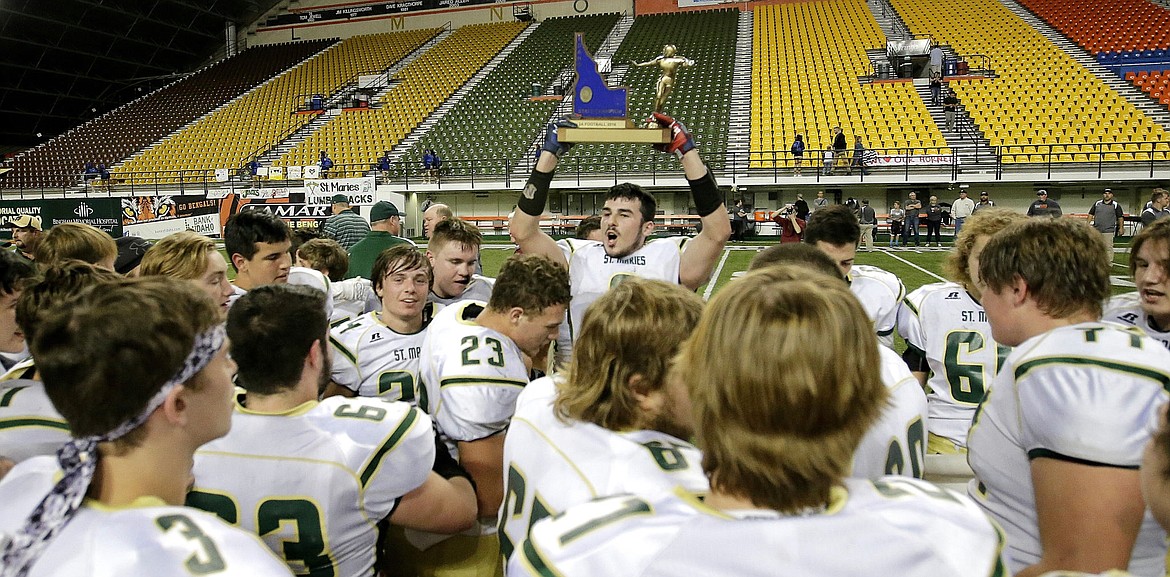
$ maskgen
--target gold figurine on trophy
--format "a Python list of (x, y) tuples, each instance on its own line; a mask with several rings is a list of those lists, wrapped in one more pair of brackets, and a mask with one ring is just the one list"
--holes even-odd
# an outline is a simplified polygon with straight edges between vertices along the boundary
[(632, 65), (639, 67), (657, 66), (661, 68), (662, 74), (656, 85), (656, 95), (653, 112), (664, 112), (664, 107), (666, 100), (674, 86), (676, 73), (679, 68), (692, 66), (696, 63), (690, 59), (676, 55), (677, 49), (675, 45), (665, 45), (661, 54), (652, 60), (640, 63), (631, 61)]

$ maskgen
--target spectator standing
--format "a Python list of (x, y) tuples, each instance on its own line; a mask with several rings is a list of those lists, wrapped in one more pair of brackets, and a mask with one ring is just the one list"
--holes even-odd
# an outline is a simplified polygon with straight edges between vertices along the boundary
[(100, 177), (101, 183), (103, 187), (108, 189), (111, 183), (111, 174), (108, 168), (105, 163), (99, 163), (98, 168), (98, 172)]
[(748, 225), (747, 213), (744, 208), (742, 199), (737, 199), (732, 207), (729, 211), (731, 220), (732, 228), (731, 241), (740, 241), (744, 240), (744, 233)]
[(1115, 200), (1111, 189), (1106, 188), (1103, 192), (1103, 196), (1101, 200), (1096, 201), (1089, 211), (1090, 219), (1090, 225), (1101, 235), (1106, 247), (1106, 253), (1109, 261), (1112, 262), (1114, 254), (1114, 239), (1124, 229), (1123, 218), (1123, 210)]
[(1150, 202), (1141, 214), (1141, 218), (1143, 226), (1148, 226), (1156, 220), (1170, 216), (1170, 194), (1165, 189), (1157, 188), (1152, 191)]
[(931, 106), (940, 106), (942, 86), (942, 78), (940, 73), (931, 72), (930, 77), (930, 82)]
[(423, 156), (424, 182), (429, 182), (432, 177), (435, 161), (435, 155), (431, 149), (426, 149)]
[(328, 178), (328, 171), (335, 165), (324, 149), (320, 151), (319, 165), (321, 178)]
[(370, 216), (370, 231), (363, 239), (349, 249), (349, 269), (344, 278), (360, 277), (369, 279), (375, 261), (380, 253), (384, 250), (403, 243), (413, 244), (409, 240), (398, 236), (401, 232), (401, 214), (393, 203), (386, 201), (380, 201), (371, 207)]
[(909, 246), (910, 237), (913, 236), (915, 246), (919, 246), (920, 236), (919, 226), (920, 224), (920, 214), (922, 209), (922, 205), (921, 201), (917, 199), (916, 192), (910, 192), (909, 197), (905, 205), (905, 227), (902, 239), (903, 245)]
[(781, 243), (798, 243), (802, 241), (805, 225), (805, 221), (797, 217), (794, 205), (788, 204), (775, 215), (772, 220), (779, 226), (781, 231), (780, 240)]
[(322, 230), (324, 237), (335, 240), (347, 251), (363, 239), (370, 232), (371, 228), (362, 217), (352, 211), (348, 197), (344, 194), (337, 194), (332, 197), (332, 215), (325, 222)]
[(258, 176), (260, 164), (257, 158), (254, 158), (248, 163), (247, 168), (249, 177), (254, 181), (258, 180)]
[(894, 200), (892, 208), (889, 209), (887, 219), (890, 237), (889, 244), (890, 247), (900, 246), (901, 242), (900, 238), (904, 230), (905, 211), (901, 206), (901, 202)]
[(794, 166), (794, 176), (801, 176), (801, 171), (805, 149), (805, 145), (802, 134), (797, 134), (791, 146), (790, 150), (793, 158)]
[(810, 212), (815, 212), (828, 206), (828, 199), (825, 198), (824, 192), (825, 191), (821, 190), (817, 192), (817, 195), (813, 202)]
[(981, 191), (980, 195), (980, 199), (978, 203), (976, 203), (972, 211), (973, 213), (982, 209), (986, 208), (990, 208), (995, 206), (994, 202), (989, 199), (989, 195), (987, 191)]
[(391, 167), (390, 153), (387, 149), (377, 161), (377, 168), (382, 174), (384, 178), (389, 178), (389, 174)]
[(876, 211), (871, 207), (868, 199), (863, 199), (861, 205), (859, 213), (859, 219), (861, 234), (861, 243), (864, 247), (864, 250), (868, 252), (873, 250), (873, 240), (874, 230), (877, 224), (877, 218)]
[(847, 147), (847, 141), (840, 126), (835, 126), (832, 131), (833, 135), (832, 145), (834, 156), (836, 162), (830, 171), (830, 175), (835, 171), (836, 165), (843, 164), (847, 161), (846, 153)]
[(439, 154), (432, 150), (431, 152), (433, 157), (431, 172), (431, 178), (437, 182), (440, 178), (442, 166), (442, 159)]
[(966, 190), (960, 190), (958, 199), (953, 202), (951, 208), (951, 215), (955, 222), (954, 238), (957, 238), (966, 219), (972, 215), (976, 208), (974, 201), (969, 198)]
[(822, 173), (825, 177), (831, 175), (834, 164), (834, 150), (832, 146), (828, 146), (823, 153), (823, 160)]
[(947, 131), (949, 132), (953, 132), (955, 128), (955, 119), (959, 102), (953, 89), (948, 89), (946, 97), (943, 100), (943, 105)]
[(807, 220), (811, 210), (807, 202), (803, 198), (803, 193), (797, 193), (794, 205), (797, 217), (803, 220)]
[(1057, 201), (1049, 199), (1047, 191), (1043, 189), (1036, 191), (1037, 199), (1030, 206), (1027, 212), (1027, 216), (1034, 217), (1058, 217), (1062, 216), (1062, 209)]
[(86, 163), (83, 173), (83, 178), (85, 182), (89, 182), (99, 177), (99, 173), (96, 164), (92, 161)]
[(865, 154), (866, 150), (860, 135), (856, 135), (851, 163), (847, 170), (846, 174), (851, 175), (853, 167), (857, 167), (863, 176), (868, 175), (868, 171), (865, 165)]
[(932, 76), (937, 74), (941, 79), (943, 72), (943, 62), (944, 60), (943, 53), (939, 45), (935, 44), (929, 52), (929, 72)]
[(939, 205), (937, 196), (932, 195), (926, 208), (927, 222), (927, 232), (926, 245), (929, 246), (933, 235), (935, 246), (941, 246), (941, 229), (944, 213), (942, 206)]

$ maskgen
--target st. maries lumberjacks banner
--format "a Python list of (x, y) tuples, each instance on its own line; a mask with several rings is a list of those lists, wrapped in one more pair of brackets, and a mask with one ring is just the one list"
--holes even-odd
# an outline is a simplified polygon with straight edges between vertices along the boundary
[(414, 12), (472, 6), (510, 4), (511, 2), (496, 0), (403, 0), (395, 2), (381, 2), (354, 6), (348, 5), (344, 7), (301, 11), (285, 13), (268, 18), (263, 25), (258, 27), (259, 32), (268, 28), (275, 28), (308, 24), (320, 22), (334, 22), (380, 16), (400, 15)]

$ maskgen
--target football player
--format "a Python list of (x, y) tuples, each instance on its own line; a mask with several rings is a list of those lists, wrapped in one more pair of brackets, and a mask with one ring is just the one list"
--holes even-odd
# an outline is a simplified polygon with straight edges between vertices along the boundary
[(386, 400), (405, 401), (428, 412), (430, 408), (418, 377), (421, 348), (433, 304), (426, 302), (432, 279), (432, 269), (426, 258), (414, 246), (398, 245), (381, 252), (372, 267), (373, 289), (382, 301), (380, 312), (371, 312), (331, 329), (330, 342), (335, 353), (330, 384), (323, 395), (380, 397)]
[[(858, 446), (850, 476), (873, 479), (892, 474), (922, 478), (924, 471), (924, 457), (927, 432), (927, 398), (895, 351), (883, 346), (879, 348), (881, 378), (888, 391), (890, 400), (878, 421), (869, 430)], [(833, 278), (844, 280), (836, 263), (821, 250), (806, 244), (791, 243), (772, 246), (756, 254), (749, 267), (749, 272), (781, 264), (799, 265), (800, 269), (812, 270)]]
[(1129, 268), (1137, 291), (1112, 297), (1105, 305), (1104, 319), (1140, 328), (1147, 335), (1170, 348), (1170, 219), (1160, 219), (1146, 226), (1133, 238), (1130, 248)]
[[(525, 357), (535, 357), (555, 339), (569, 300), (569, 274), (563, 267), (540, 255), (515, 255), (503, 264), (489, 302), (465, 301), (442, 309), (430, 325), (422, 347), (421, 376), (438, 430), (450, 452), (471, 474), (477, 488), (480, 525), (471, 535), (458, 536), (433, 546), (436, 540), (418, 536), (411, 541), (424, 552), (414, 557), (425, 572), (437, 565), (436, 572), (456, 571), (458, 567), (490, 573), (501, 570), (499, 541), (496, 532), (496, 520), (504, 495), (503, 449), (505, 433), (515, 409), (516, 398), (529, 380)], [(436, 236), (442, 228), (446, 221), (436, 226)]]
[(1110, 267), (1100, 235), (1082, 221), (1058, 219), (1026, 219), (995, 234), (977, 256), (979, 275), (976, 279), (995, 342), (1013, 347), (977, 413), (968, 436), (968, 460), (976, 476), (968, 491), (1007, 533), (1009, 570), (1026, 577), (1057, 569), (1093, 573), (1122, 568), (1136, 575), (1164, 575), (1167, 535), (1147, 510), (1140, 494), (1138, 469), (1144, 447), (1157, 427), (1158, 414), (1168, 398), (1170, 351), (1137, 330), (1100, 320), (1103, 300), (1110, 292)]
[[(667, 116), (655, 113), (653, 120), (671, 131), (671, 142), (657, 147), (679, 157), (702, 225), (702, 231), (693, 238), (680, 236), (647, 241), (655, 229), (656, 201), (653, 195), (635, 184), (623, 183), (609, 188), (601, 216), (604, 241), (576, 243), (583, 245), (571, 251), (564, 249), (539, 227), (558, 159), (572, 146), (557, 139), (558, 124), (547, 126), (542, 152), (518, 202), (518, 209), (509, 223), (509, 232), (524, 254), (541, 254), (569, 268), (573, 297), (568, 321), (573, 340), (589, 305), (624, 276), (636, 276), (680, 284), (694, 291), (708, 280), (731, 232), (730, 221), (714, 178), (700, 157), (691, 135), (683, 124)], [(559, 346), (558, 356), (566, 360), (572, 353)], [(574, 126), (566, 120), (559, 125)]]
[(679, 378), (668, 378), (669, 362), (696, 324), (702, 310), (702, 300), (692, 291), (661, 281), (631, 278), (602, 295), (586, 313), (568, 373), (536, 380), (524, 388), (517, 401), (516, 410), (504, 444), (505, 500), (499, 516), (500, 547), (506, 559), (526, 536), (532, 522), (595, 498), (623, 494), (649, 495), (678, 486), (701, 493), (707, 489), (698, 451), (687, 441), (694, 432), (686, 392)]
[[(0, 251), (0, 366), (7, 373), (18, 364), (28, 359), (27, 338), (16, 320), (16, 305), (26, 283), (36, 275), (36, 270), (31, 261), (25, 260), (8, 251)], [(18, 375), (12, 375), (7, 378), (13, 378)]]
[(916, 479), (890, 477), (875, 481), (847, 478), (859, 442), (880, 415), (889, 395), (874, 370), (880, 359), (871, 321), (848, 287), (830, 277), (785, 265), (752, 272), (722, 289), (708, 305), (693, 336), (683, 345), (678, 362), (692, 402), (697, 442), (711, 491), (705, 500), (681, 489), (651, 498), (625, 495), (592, 501), (536, 523), (509, 563), (509, 576), (676, 575), (732, 576), (753, 575), (883, 575), (981, 577), (1001, 574), (1001, 538), (991, 521), (967, 498)]
[(854, 213), (845, 205), (833, 205), (812, 213), (806, 226), (803, 241), (825, 252), (837, 265), (850, 287), (872, 319), (881, 344), (892, 349), (894, 342), (893, 334), (896, 329), (898, 310), (905, 293), (905, 287), (898, 277), (878, 267), (854, 264), (858, 242), (860, 238), (860, 225)]
[(167, 276), (187, 280), (206, 293), (218, 304), (222, 312), (226, 317), (229, 301), (236, 291), (227, 278), (227, 263), (212, 239), (191, 231), (181, 231), (167, 236), (157, 242), (143, 257), (139, 270), (140, 276), (156, 275)]
[(979, 272), (971, 266), (992, 235), (1011, 224), (1026, 219), (1024, 215), (1009, 210), (990, 208), (968, 218), (944, 265), (950, 281), (924, 285), (909, 294), (900, 308), (898, 319), (899, 332), (907, 344), (903, 358), (921, 385), (928, 391), (929, 431), (928, 452), (936, 454), (960, 454), (966, 452), (966, 438), (973, 416), (1010, 349), (993, 341), (977, 285), (973, 281)]
[(482, 236), (476, 227), (462, 219), (449, 218), (434, 222), (426, 254), (434, 273), (433, 287), (427, 298), (429, 302), (447, 305), (466, 300), (488, 301), (492, 291), (493, 279), (476, 274)]
[(118, 254), (117, 244), (108, 233), (87, 224), (71, 222), (65, 222), (52, 227), (42, 235), (36, 250), (36, 263), (43, 266), (58, 264), (68, 259), (76, 259), (111, 270), (115, 270), (114, 264)]
[(474, 492), (465, 473), (449, 457), (437, 466), (449, 480), (432, 471), (437, 444), (429, 416), (406, 403), (336, 397), (317, 402), (318, 388), (329, 376), (328, 322), (323, 308), (324, 295), (308, 287), (272, 284), (248, 292), (231, 307), (227, 325), (232, 357), (238, 364), (238, 382), (247, 392), (234, 408), (231, 433), (197, 451), (194, 468), (195, 484), (187, 502), (259, 535), (298, 575), (373, 575), (379, 524), (384, 518), (397, 525), (440, 532), (456, 532), (471, 527), (476, 517)]
[(229, 359), (220, 313), (210, 299), (185, 282), (162, 276), (117, 281), (86, 292), (66, 306), (56, 307), (45, 315), (30, 346), (49, 396), (76, 436), (55, 457), (36, 457), (19, 464), (0, 483), (0, 533), (8, 538), (0, 548), (0, 574), (5, 577), (63, 575), (291, 575), (286, 565), (255, 537), (200, 511), (182, 506), (191, 478), (194, 451), (203, 444), (226, 434), (231, 424), (233, 362)]
[(291, 241), (288, 225), (267, 210), (244, 210), (230, 217), (224, 228), (224, 245), (230, 261), (237, 274), (234, 282), (236, 289), (232, 301), (253, 288), (269, 284), (287, 283), (292, 262), (290, 253)]

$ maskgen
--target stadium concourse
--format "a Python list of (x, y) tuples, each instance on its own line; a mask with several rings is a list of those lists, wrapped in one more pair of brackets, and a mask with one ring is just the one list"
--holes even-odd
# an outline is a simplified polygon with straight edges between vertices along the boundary
[(0, 237), (0, 385), (0, 577), (135, 575), (531, 576), (660, 575), (1166, 576), (1170, 518), (1170, 84), (1170, 7), (1165, 0), (418, 0), (245, 0), (119, 2), (7, 0), (0, 12), (5, 58), (0, 64)]

